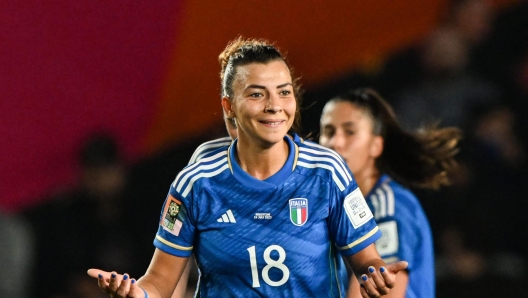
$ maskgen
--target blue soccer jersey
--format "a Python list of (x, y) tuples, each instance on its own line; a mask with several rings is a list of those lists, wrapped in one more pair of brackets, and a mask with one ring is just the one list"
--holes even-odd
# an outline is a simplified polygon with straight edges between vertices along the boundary
[(201, 274), (198, 295), (202, 297), (345, 297), (347, 284), (346, 272), (339, 270), (340, 254), (347, 256), (358, 252), (378, 239), (381, 235), (372, 214), (348, 168), (336, 153), (311, 142), (295, 143), (289, 138), (285, 138), (289, 145), (290, 153), (287, 161), (279, 172), (265, 180), (258, 180), (244, 172), (236, 162), (236, 140), (228, 147), (211, 152), (195, 163), (188, 166), (179, 173), (172, 185), (161, 213), (160, 224), (154, 243), (156, 247), (170, 254), (188, 258), (194, 251)]
[(383, 235), (376, 243), (376, 248), (385, 262), (389, 263), (401, 260), (408, 261), (409, 282), (406, 293), (407, 298), (435, 297), (434, 255), (431, 229), (427, 218), (419, 202), (412, 192), (396, 182), (386, 175), (379, 179), (374, 187), (367, 196), (367, 202)]

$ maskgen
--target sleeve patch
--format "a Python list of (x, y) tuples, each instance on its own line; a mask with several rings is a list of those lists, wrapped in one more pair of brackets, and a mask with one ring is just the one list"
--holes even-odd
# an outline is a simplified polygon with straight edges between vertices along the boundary
[(358, 228), (373, 218), (373, 215), (365, 200), (361, 191), (357, 188), (345, 198), (344, 203), (344, 208), (354, 228), (356, 229)]
[(375, 245), (381, 257), (392, 255), (398, 252), (399, 243), (399, 239), (398, 234), (397, 225), (396, 221), (390, 221), (388, 222), (378, 223), (378, 226), (382, 234), (381, 238), (376, 241)]
[(170, 194), (164, 208), (164, 212), (160, 222), (160, 224), (163, 228), (163, 229), (176, 236), (178, 236), (186, 216), (186, 211), (179, 200), (178, 200), (171, 195)]

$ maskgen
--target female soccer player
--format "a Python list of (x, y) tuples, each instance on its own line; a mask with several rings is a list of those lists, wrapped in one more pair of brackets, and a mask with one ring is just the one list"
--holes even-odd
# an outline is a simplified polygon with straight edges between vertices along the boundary
[[(191, 164), (198, 161), (209, 153), (222, 147), (229, 146), (233, 140), (237, 138), (237, 132), (236, 123), (234, 118), (229, 118), (224, 115), (224, 120), (227, 132), (228, 132), (229, 136), (216, 139), (206, 142), (197, 147), (189, 162)], [(195, 272), (194, 257), (191, 256), (188, 260), (186, 267), (171, 298), (184, 298), (188, 290), (187, 287), (189, 277), (194, 270)], [(298, 136), (295, 132), (291, 131), (288, 135), (295, 142), (303, 142), (304, 140)], [(343, 270), (346, 270), (343, 265), (342, 264)]]
[(379, 297), (388, 293), (394, 284), (396, 274), (408, 265), (405, 261), (387, 265), (383, 262), (373, 244), (381, 235), (371, 213), (348, 168), (334, 151), (310, 142), (294, 142), (287, 134), (299, 113), (299, 108), (295, 83), (285, 60), (276, 47), (266, 41), (237, 38), (229, 44), (220, 56), (221, 64), (222, 106), (227, 116), (236, 119), (238, 138), (228, 147), (224, 147), (210, 153), (181, 171), (171, 185), (161, 213), (160, 224), (154, 243), (156, 250), (146, 274), (137, 281), (128, 276), (94, 269), (88, 271), (89, 275), (98, 279), (99, 287), (113, 297), (170, 297), (181, 275), (189, 256), (194, 253), (201, 273), (198, 293), (199, 297), (345, 297), (346, 279), (340, 278), (337, 264), (340, 252), (364, 282), (363, 297)]
[[(401, 185), (430, 188), (436, 188), (449, 182), (446, 174), (456, 164), (454, 160), (461, 131), (455, 128), (425, 129), (415, 134), (407, 133), (401, 129), (390, 106), (378, 93), (371, 89), (357, 89), (339, 96), (327, 102), (323, 110), (320, 122), (321, 132), (319, 141), (321, 145), (335, 150), (343, 157), (353, 174), (361, 191), (366, 194), (366, 200), (383, 235), (375, 244), (384, 261), (388, 263), (400, 260), (408, 260), (409, 267), (398, 273), (395, 286), (390, 292), (389, 297), (435, 297), (434, 257), (431, 231), (427, 218), (419, 202), (410, 190)], [(357, 290), (355, 298), (360, 294)]]

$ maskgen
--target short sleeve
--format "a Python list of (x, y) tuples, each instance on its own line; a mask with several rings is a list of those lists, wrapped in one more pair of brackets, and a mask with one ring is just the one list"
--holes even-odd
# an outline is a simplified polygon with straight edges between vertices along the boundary
[(190, 216), (189, 209), (191, 200), (182, 198), (171, 185), (171, 187), (161, 211), (158, 230), (154, 242), (154, 246), (163, 251), (170, 254), (181, 257), (189, 257), (192, 253), (195, 227), (192, 223), (193, 221)]
[(346, 256), (355, 254), (374, 242), (381, 237), (381, 233), (375, 221), (372, 213), (355, 181), (351, 181), (347, 187), (340, 193), (336, 188), (331, 196), (329, 219), (329, 225), (330, 231), (335, 243), (342, 254)]

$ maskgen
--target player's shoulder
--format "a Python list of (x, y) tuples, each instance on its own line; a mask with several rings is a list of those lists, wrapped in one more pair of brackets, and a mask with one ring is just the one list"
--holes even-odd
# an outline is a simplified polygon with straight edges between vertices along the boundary
[(189, 164), (191, 164), (199, 160), (209, 153), (218, 149), (219, 148), (226, 147), (230, 145), (232, 141), (232, 139), (228, 136), (208, 141), (203, 143), (197, 147), (192, 156), (189, 162)]
[(303, 140), (300, 142), (296, 142), (299, 148), (299, 155), (307, 161), (310, 162), (317, 162), (323, 160), (328, 162), (332, 162), (334, 165), (345, 166), (345, 163), (343, 159), (338, 153), (333, 150), (320, 145), (312, 141), (307, 140)]
[(421, 212), (422, 208), (417, 198), (413, 192), (388, 176), (384, 175), (379, 179), (383, 180), (369, 193), (369, 198), (378, 209), (387, 213), (380, 216), (398, 216), (398, 214), (403, 214)]
[(340, 155), (335, 151), (308, 140), (304, 140), (301, 142), (296, 142), (299, 149), (299, 153), (297, 162), (297, 166), (309, 170), (317, 171), (321, 175), (326, 176), (334, 181), (341, 191), (345, 189), (353, 180), (353, 176), (348, 167)]
[(197, 161), (186, 166), (176, 177), (171, 186), (177, 193), (184, 197), (188, 195), (188, 194), (200, 179), (205, 178), (212, 178), (222, 174), (226, 171), (229, 171), (228, 152), (228, 146), (224, 146), (215, 149), (207, 153)]

